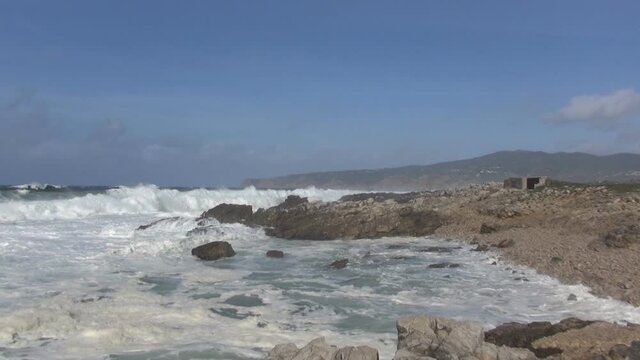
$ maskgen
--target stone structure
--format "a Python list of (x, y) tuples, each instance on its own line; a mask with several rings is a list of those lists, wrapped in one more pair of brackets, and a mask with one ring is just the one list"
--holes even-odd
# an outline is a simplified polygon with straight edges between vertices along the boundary
[(532, 190), (540, 186), (543, 186), (551, 182), (548, 176), (540, 176), (538, 177), (513, 177), (509, 178), (504, 181), (504, 188), (507, 189)]

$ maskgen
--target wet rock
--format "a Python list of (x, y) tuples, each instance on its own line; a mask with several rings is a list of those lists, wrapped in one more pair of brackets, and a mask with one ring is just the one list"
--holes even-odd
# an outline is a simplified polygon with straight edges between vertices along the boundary
[(585, 321), (574, 318), (569, 318), (555, 324), (548, 322), (534, 322), (526, 324), (512, 322), (503, 324), (485, 333), (484, 337), (487, 342), (500, 346), (504, 346), (522, 348), (526, 348), (530, 350), (538, 357), (545, 357), (562, 352), (562, 350), (553, 348), (535, 348), (531, 345), (536, 340), (550, 336), (573, 329), (579, 329), (587, 326), (593, 323), (592, 321)]
[(483, 223), (480, 228), (479, 233), (482, 234), (489, 234), (498, 231), (498, 229), (496, 225), (486, 224), (488, 223)]
[(164, 218), (150, 223), (145, 225), (141, 225), (135, 230), (145, 230), (160, 223), (166, 222), (170, 222), (179, 220), (179, 217), (172, 217), (168, 218)]
[(450, 253), (454, 251), (455, 250), (461, 249), (461, 247), (456, 247), (436, 246), (431, 246), (425, 248), (417, 249), (418, 252), (439, 253)]
[(568, 301), (577, 301), (577, 296), (574, 294), (570, 294), (567, 298)]
[(346, 267), (349, 261), (348, 259), (339, 259), (341, 260), (337, 260), (331, 263), (329, 266), (334, 269), (342, 269)]
[(488, 245), (480, 244), (481, 245), (477, 245), (476, 248), (472, 249), (472, 251), (481, 252), (485, 252), (489, 250), (489, 246)]
[(251, 205), (228, 204), (224, 203), (202, 213), (200, 217), (195, 220), (200, 221), (207, 218), (213, 218), (217, 220), (221, 223), (243, 223), (247, 224), (252, 222), (253, 211)]
[(266, 256), (272, 258), (283, 258), (284, 256), (284, 252), (279, 250), (269, 250), (266, 252)]
[(265, 305), (261, 298), (256, 295), (237, 295), (229, 297), (224, 303), (227, 304), (242, 307), (253, 307)]
[(289, 195), (285, 200), (284, 202), (279, 205), (278, 204), (278, 208), (283, 209), (287, 209), (295, 207), (302, 204), (308, 203), (308, 198), (304, 197), (304, 198), (297, 195)]
[(221, 259), (219, 258), (231, 257), (235, 256), (235, 252), (232, 247), (231, 244), (225, 241), (216, 241), (209, 243), (205, 244), (192, 249), (191, 253), (195, 256), (202, 260), (206, 260), (208, 261)]
[(506, 239), (501, 241), (495, 246), (498, 248), (506, 248), (511, 247), (515, 245), (515, 241), (512, 239)]
[(445, 262), (441, 263), (430, 264), (428, 267), (428, 268), (432, 269), (451, 268), (456, 268), (461, 267), (461, 264), (456, 263)]

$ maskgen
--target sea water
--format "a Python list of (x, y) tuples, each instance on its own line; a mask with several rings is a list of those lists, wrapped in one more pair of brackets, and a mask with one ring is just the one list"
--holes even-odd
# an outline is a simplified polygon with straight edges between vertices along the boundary
[[(584, 286), (568, 286), (528, 269), (496, 261), (495, 254), (475, 252), (460, 242), (432, 237), (365, 240), (310, 241), (284, 240), (266, 236), (262, 229), (210, 221), (198, 232), (187, 233), (198, 226), (194, 219), (202, 212), (221, 203), (252, 204), (254, 209), (276, 205), (292, 194), (309, 197), (310, 201), (333, 200), (352, 192), (309, 188), (287, 191), (244, 189), (166, 189), (148, 185), (107, 188), (74, 188), (36, 185), (0, 188), (0, 357), (27, 359), (259, 359), (275, 344), (292, 341), (300, 346), (321, 335), (335, 345), (364, 344), (380, 349), (382, 359), (390, 359), (395, 351), (395, 320), (402, 315), (422, 313), (478, 321), (489, 327), (508, 321), (558, 320), (572, 316), (622, 322), (640, 322), (640, 310), (617, 301), (593, 297)], [(215, 240), (230, 241), (237, 256), (212, 262), (200, 261), (190, 255), (191, 248)], [(331, 261), (348, 257), (348, 267), (338, 270), (329, 267)], [(462, 264), (456, 268), (432, 269), (427, 265), (444, 262)], [(284, 250), (285, 258), (267, 258), (265, 252), (272, 249)], [(171, 218), (142, 231), (136, 227), (164, 218)], [(577, 295), (577, 301), (566, 300), (570, 293)]]

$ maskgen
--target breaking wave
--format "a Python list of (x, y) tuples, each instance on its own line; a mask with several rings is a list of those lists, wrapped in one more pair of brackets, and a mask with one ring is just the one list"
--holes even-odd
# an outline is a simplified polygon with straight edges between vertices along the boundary
[(181, 190), (160, 188), (154, 185), (140, 185), (133, 187), (121, 187), (109, 189), (102, 193), (90, 193), (65, 199), (23, 201), (15, 200), (0, 202), (0, 222), (26, 220), (75, 219), (99, 215), (149, 214), (162, 216), (169, 215), (192, 216), (224, 202), (230, 203), (251, 205), (255, 208), (274, 206), (281, 202), (289, 195), (296, 195), (307, 197), (311, 200), (331, 201), (354, 192), (343, 190), (327, 190), (312, 188), (292, 190), (261, 190), (251, 187), (239, 190), (221, 189), (214, 190), (204, 189)]

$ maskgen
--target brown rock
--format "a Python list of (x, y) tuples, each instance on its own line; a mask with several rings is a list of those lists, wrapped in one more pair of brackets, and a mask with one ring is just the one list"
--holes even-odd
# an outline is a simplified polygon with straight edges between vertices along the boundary
[(228, 242), (224, 241), (216, 241), (209, 243), (205, 244), (192, 249), (191, 253), (200, 259), (209, 261), (211, 260), (215, 260), (226, 257), (231, 257), (235, 256), (235, 252), (232, 247)]
[(349, 261), (348, 259), (339, 259), (341, 260), (337, 260), (331, 263), (329, 266), (334, 269), (342, 269), (346, 267)]

